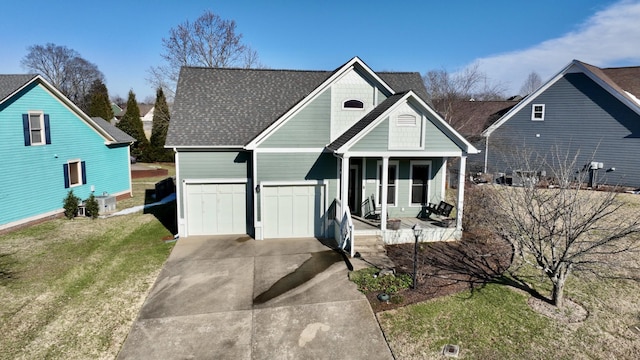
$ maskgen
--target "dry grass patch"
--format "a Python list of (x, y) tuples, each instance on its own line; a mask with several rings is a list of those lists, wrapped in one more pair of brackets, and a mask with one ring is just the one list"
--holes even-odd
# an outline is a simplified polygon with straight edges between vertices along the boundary
[(55, 220), (1, 236), (0, 241), (1, 267), (10, 275), (0, 278), (0, 301), (3, 305), (0, 311), (0, 352), (3, 358), (32, 359), (37, 358), (85, 359), (115, 358), (142, 303), (169, 253), (172, 246), (160, 240), (169, 233), (152, 215), (139, 214), (94, 220)]

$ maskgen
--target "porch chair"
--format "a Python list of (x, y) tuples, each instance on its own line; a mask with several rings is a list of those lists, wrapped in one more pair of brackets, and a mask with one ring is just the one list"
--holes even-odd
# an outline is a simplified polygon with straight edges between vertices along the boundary
[(367, 209), (365, 213), (365, 217), (370, 218), (374, 218), (379, 219), (380, 217), (381, 211), (381, 207), (380, 206), (376, 206), (375, 198), (373, 194), (364, 201), (369, 203), (367, 205)]
[(426, 208), (428, 215), (434, 214), (437, 215), (447, 218), (450, 216), (452, 210), (453, 210), (454, 206), (450, 204), (443, 201), (440, 201), (440, 202), (437, 206), (433, 203), (429, 203)]

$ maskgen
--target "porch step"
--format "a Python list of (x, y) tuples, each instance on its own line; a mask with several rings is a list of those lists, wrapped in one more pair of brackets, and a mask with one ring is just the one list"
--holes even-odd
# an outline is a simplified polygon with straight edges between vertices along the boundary
[(360, 253), (360, 258), (365, 266), (374, 266), (380, 268), (395, 268), (395, 265), (387, 256), (386, 250), (381, 236), (377, 235), (371, 235), (367, 236), (355, 236), (355, 251)]

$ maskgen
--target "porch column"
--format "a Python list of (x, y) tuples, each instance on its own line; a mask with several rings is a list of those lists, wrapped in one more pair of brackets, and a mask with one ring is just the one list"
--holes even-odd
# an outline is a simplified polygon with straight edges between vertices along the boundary
[(341, 179), (340, 192), (341, 192), (340, 196), (342, 207), (342, 213), (340, 214), (340, 218), (348, 208), (348, 197), (349, 175), (349, 158), (347, 155), (343, 155), (341, 163)]
[(381, 225), (380, 229), (384, 232), (386, 230), (387, 216), (387, 210), (388, 188), (388, 173), (389, 157), (383, 157), (382, 160), (381, 187), (382, 185), (380, 202), (381, 208)]
[(466, 173), (466, 159), (467, 157), (463, 155), (460, 158), (459, 176), (458, 183), (457, 209), (456, 222), (456, 230), (462, 230), (463, 207), (464, 199), (465, 178), (466, 178), (465, 171)]

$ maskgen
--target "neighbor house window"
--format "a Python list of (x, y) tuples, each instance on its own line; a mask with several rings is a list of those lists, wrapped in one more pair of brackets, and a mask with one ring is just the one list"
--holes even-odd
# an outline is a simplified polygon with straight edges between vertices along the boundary
[(361, 101), (353, 99), (349, 100), (346, 100), (343, 104), (343, 109), (353, 109), (360, 110), (364, 109), (364, 103)]
[[(390, 162), (388, 166), (388, 175), (387, 198), (387, 204), (394, 206), (396, 205), (396, 198), (398, 171), (398, 162), (396, 161), (394, 162)], [(382, 198), (382, 163), (378, 161), (378, 171), (377, 175), (378, 185), (378, 194), (377, 198), (379, 204)]]
[(86, 184), (86, 166), (84, 161), (76, 160), (72, 160), (67, 163), (63, 165), (65, 185), (65, 189), (66, 188), (77, 186), (84, 184)]
[(430, 163), (423, 161), (421, 162), (411, 162), (411, 172), (410, 176), (411, 182), (411, 200), (410, 198), (411, 205), (426, 205), (429, 201), (429, 191), (430, 167)]
[(397, 123), (396, 121), (397, 126), (415, 127), (417, 123), (417, 118), (415, 115), (407, 114), (402, 114), (397, 117)]
[(51, 143), (49, 128), (49, 118), (48, 114), (45, 114), (40, 111), (31, 111), (27, 114), (22, 114), (25, 146), (49, 144)]
[(538, 121), (542, 121), (544, 120), (545, 110), (545, 105), (543, 104), (534, 104), (532, 107), (532, 111), (531, 120)]

